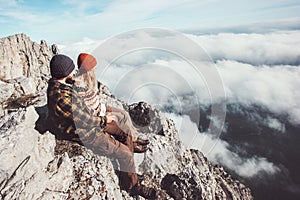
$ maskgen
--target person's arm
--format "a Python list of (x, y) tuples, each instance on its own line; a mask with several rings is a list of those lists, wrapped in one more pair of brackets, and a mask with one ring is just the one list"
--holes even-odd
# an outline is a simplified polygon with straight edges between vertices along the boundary
[(99, 126), (102, 128), (106, 126), (107, 119), (106, 116), (101, 117), (97, 116), (93, 116), (90, 112), (90, 111), (86, 106), (81, 98), (75, 93), (72, 94), (74, 95), (66, 94), (65, 94), (59, 99), (58, 104), (58, 110), (66, 119), (71, 120), (72, 120), (77, 127), (80, 128), (86, 129)]
[(89, 108), (87, 107), (82, 99), (82, 98), (79, 97), (75, 95), (73, 97), (72, 110), (73, 108), (73, 116), (75, 124), (79, 124), (80, 127), (85, 128), (95, 127), (99, 126), (103, 129), (106, 125), (107, 119), (105, 116), (94, 116), (91, 112)]

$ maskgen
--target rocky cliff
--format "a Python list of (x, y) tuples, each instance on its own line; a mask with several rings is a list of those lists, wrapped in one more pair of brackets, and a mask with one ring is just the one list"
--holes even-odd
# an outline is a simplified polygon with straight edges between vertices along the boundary
[[(56, 46), (49, 47), (44, 40), (39, 44), (32, 42), (25, 34), (20, 34), (0, 39), (0, 103), (0, 199), (124, 199), (143, 199), (139, 197), (131, 197), (124, 191), (120, 190), (119, 183), (111, 162), (108, 158), (96, 155), (85, 147), (66, 141), (56, 140), (54, 135), (45, 129), (47, 122), (44, 117), (47, 115), (45, 89), (49, 75), (49, 59), (58, 52)], [(253, 199), (250, 189), (231, 177), (222, 167), (212, 165), (200, 151), (186, 148), (178, 138), (178, 132), (172, 120), (162, 118), (161, 113), (146, 103), (141, 102), (133, 105), (129, 105), (116, 99), (109, 91), (107, 87), (101, 84), (100, 89), (101, 98), (111, 105), (128, 110), (132, 118), (142, 133), (142, 137), (150, 139), (150, 149), (145, 153), (136, 157), (138, 165), (137, 169), (140, 174), (144, 174), (144, 184), (150, 185), (160, 190), (160, 199)]]

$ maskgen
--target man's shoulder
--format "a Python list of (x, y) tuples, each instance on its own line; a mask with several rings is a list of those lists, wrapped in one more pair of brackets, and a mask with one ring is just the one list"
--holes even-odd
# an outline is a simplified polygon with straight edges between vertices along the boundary
[(72, 89), (73, 91), (72, 87), (66, 85), (59, 82), (60, 81), (50, 80), (48, 86), (48, 92), (47, 90), (48, 96), (67, 96), (65, 97), (70, 96), (72, 96), (72, 91), (73, 93)]

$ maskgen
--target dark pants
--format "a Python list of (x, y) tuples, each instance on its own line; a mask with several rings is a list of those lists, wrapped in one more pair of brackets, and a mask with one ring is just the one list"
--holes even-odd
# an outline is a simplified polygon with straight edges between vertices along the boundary
[[(107, 132), (111, 134), (112, 134), (116, 133), (113, 131), (118, 131), (116, 132), (122, 131), (126, 134), (131, 136), (134, 142), (135, 141), (136, 141), (138, 137), (138, 131), (134, 126), (130, 116), (129, 113), (122, 109), (117, 108), (115, 107), (111, 107), (111, 112), (117, 119), (117, 120), (110, 124), (107, 124)], [(109, 129), (111, 130), (108, 130)]]
[[(97, 133), (93, 139), (93, 140), (88, 143), (93, 152), (99, 155), (107, 156), (114, 159), (118, 160), (120, 166), (119, 175), (120, 185), (122, 189), (130, 189), (137, 183), (138, 179), (135, 168), (133, 153), (133, 148), (132, 139), (129, 135), (126, 139), (126, 143), (128, 146), (125, 145), (111, 137), (111, 135), (107, 133), (103, 132), (104, 133)], [(119, 131), (114, 132), (116, 130), (110, 130), (109, 124), (106, 129), (107, 131), (111, 131), (115, 134), (124, 134)]]
[(133, 154), (134, 148), (133, 143), (133, 139), (131, 134), (127, 134), (120, 128), (119, 127), (115, 121), (114, 121), (111, 123), (107, 124), (104, 130), (106, 132), (113, 136), (119, 141), (126, 145)]

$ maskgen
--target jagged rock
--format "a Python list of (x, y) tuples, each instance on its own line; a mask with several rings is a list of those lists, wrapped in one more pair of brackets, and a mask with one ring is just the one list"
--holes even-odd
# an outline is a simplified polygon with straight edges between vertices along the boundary
[(118, 179), (115, 173), (112, 165), (110, 161), (107, 157), (100, 157), (94, 154), (88, 150), (84, 150), (82, 155), (73, 157), (73, 166), (75, 179), (70, 186), (69, 192), (69, 196), (76, 199), (92, 199), (90, 198), (99, 199), (122, 199), (122, 197), (118, 183)]
[(11, 97), (7, 99), (2, 102), (2, 108), (12, 110), (20, 108), (25, 108), (31, 105), (34, 105), (38, 100), (38, 95), (34, 95), (30, 94), (29, 95), (25, 95), (18, 97)]
[(54, 45), (51, 45), (51, 49), (53, 54), (59, 54), (59, 50), (56, 44), (52, 44)]
[(24, 96), (38, 95), (37, 94), (41, 92), (39, 91), (37, 91), (32, 77), (24, 78), (26, 77), (19, 77), (17, 78), (8, 80), (5, 82), (0, 81), (0, 95), (1, 95), (0, 99), (0, 103), (3, 104), (6, 100), (6, 102), (10, 99), (14, 99), (21, 98)]
[(173, 122), (169, 120), (164, 123), (165, 136), (151, 135), (151, 144), (150, 151), (146, 152), (144, 161), (140, 166), (141, 171), (148, 176), (148, 180), (152, 180), (159, 187), (162, 183), (162, 189), (165, 189), (168, 194), (175, 199), (227, 199), (252, 199), (251, 193), (249, 189), (239, 182), (234, 180), (227, 176), (223, 169), (213, 166), (203, 155), (199, 150), (191, 150), (184, 147), (178, 138), (178, 134), (175, 126)]
[(11, 97), (14, 92), (14, 86), (12, 84), (8, 84), (4, 82), (0, 81), (0, 102), (2, 102), (10, 97)]
[(31, 41), (29, 37), (24, 34), (15, 35), (0, 39), (0, 80), (7, 80), (16, 78), (21, 77), (32, 77), (34, 81), (33, 83), (35, 87), (40, 89), (46, 85), (45, 81), (49, 78), (49, 62), (51, 58), (54, 54), (58, 53), (57, 47), (50, 48), (44, 40), (39, 44)]
[(3, 117), (4, 113), (5, 114), (2, 108), (2, 106), (0, 106), (0, 118)]
[(197, 183), (194, 179), (194, 177), (189, 177), (182, 180), (180, 177), (174, 174), (166, 174), (166, 175), (162, 180), (161, 185), (162, 189), (166, 190), (167, 193), (176, 200), (187, 199), (199, 200), (202, 199), (201, 192), (201, 187), (197, 187)]
[(36, 93), (36, 85), (34, 85), (34, 79), (31, 77), (27, 77), (29, 78), (21, 77), (23, 78), (19, 80), (19, 83), (25, 95), (33, 94)]
[(115, 173), (112, 165), (110, 161), (107, 157), (103, 157), (93, 154), (93, 152), (82, 146), (73, 142), (57, 140), (57, 144), (55, 150), (55, 154), (58, 155), (66, 153), (71, 160), (71, 166), (73, 167), (74, 173), (73, 172), (74, 179), (69, 188), (69, 192), (68, 196), (77, 199), (88, 199), (92, 198), (101, 199), (121, 199), (122, 195), (118, 183), (118, 179)]
[(7, 120), (7, 124), (13, 122), (15, 129), (8, 134), (1, 134), (0, 147), (0, 159), (2, 160), (0, 164), (0, 189), (1, 199), (47, 199), (51, 198), (62, 199), (67, 199), (71, 198), (80, 199), (89, 198), (104, 199), (122, 199), (122, 194), (118, 184), (118, 180), (111, 163), (109, 159), (105, 157), (99, 157), (86, 148), (74, 143), (66, 141), (56, 141), (54, 135), (48, 132), (42, 135), (34, 129), (35, 123), (37, 121), (38, 115), (33, 106), (24, 109), (20, 109), (13, 113), (18, 113), (19, 118), (15, 118), (15, 115), (10, 115), (11, 119)]
[[(38, 45), (30, 41), (26, 35), (22, 34), (1, 39), (1, 43), (6, 45), (1, 51), (0, 75), (4, 81), (0, 82), (0, 101), (2, 105), (9, 105), (4, 102), (14, 102), (15, 107), (0, 107), (0, 199), (113, 199), (144, 199), (129, 196), (128, 192), (120, 190), (119, 183), (112, 164), (113, 160), (95, 154), (85, 147), (68, 141), (58, 140), (47, 129), (47, 110), (44, 86), (38, 87), (32, 90), (29, 79), (45, 83), (49, 73), (48, 65), (52, 53), (57, 53), (58, 49), (54, 45), (50, 51), (44, 40)], [(103, 102), (121, 108), (128, 110), (142, 137), (150, 139), (149, 150), (139, 156), (141, 160), (137, 167), (139, 174), (144, 174), (143, 184), (156, 188), (160, 194), (160, 199), (253, 199), (250, 189), (246, 187), (238, 181), (231, 178), (222, 167), (212, 165), (200, 151), (188, 149), (180, 141), (176, 127), (172, 120), (163, 118), (161, 113), (146, 103), (142, 102), (130, 105), (115, 98), (104, 84), (100, 84), (100, 96)], [(40, 94), (37, 102), (35, 98), (31, 99), (32, 92)], [(21, 73), (22, 77), (18, 77)]]
[(128, 107), (128, 110), (130, 115), (132, 119), (135, 124), (134, 125), (139, 128), (140, 131), (144, 133), (149, 133), (163, 134), (163, 127), (161, 123), (162, 119), (160, 117), (160, 113), (158, 110), (154, 109), (148, 104), (144, 102), (140, 102), (124, 107)]
[[(2, 173), (4, 172), (6, 176), (1, 176), (1, 184), (0, 193), (2, 199), (37, 199), (41, 197), (44, 191), (51, 191), (65, 193), (69, 187), (69, 184), (73, 178), (72, 173), (72, 169), (66, 156), (54, 157), (55, 138), (52, 134), (48, 133), (44, 135), (40, 135), (33, 127), (38, 116), (33, 107), (31, 106), (26, 109), (12, 132), (11, 133), (1, 137), (0, 144), (0, 160), (1, 158), (0, 168)], [(51, 170), (47, 170), (52, 162), (61, 162), (61, 165), (52, 165)]]
[(103, 84), (98, 81), (98, 86), (100, 93), (99, 95), (102, 103), (107, 103), (108, 105), (123, 109), (124, 107), (124, 102), (121, 101), (117, 99), (112, 95), (107, 86)]

